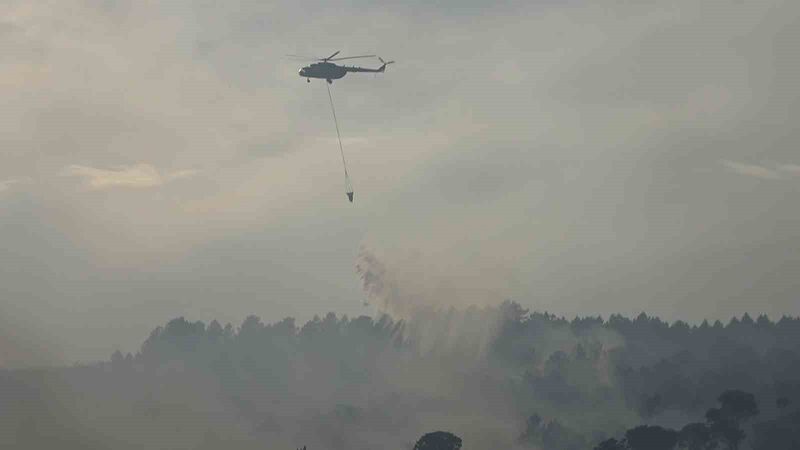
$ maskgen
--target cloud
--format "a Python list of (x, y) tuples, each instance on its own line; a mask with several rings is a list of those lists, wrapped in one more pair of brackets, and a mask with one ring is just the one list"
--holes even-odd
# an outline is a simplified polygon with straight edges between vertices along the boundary
[(800, 176), (800, 165), (792, 164), (773, 164), (773, 168), (762, 165), (744, 163), (727, 160), (721, 161), (726, 169), (734, 173), (747, 176), (771, 180), (787, 179), (787, 177)]
[(153, 165), (140, 163), (129, 166), (123, 166), (112, 169), (101, 169), (88, 166), (72, 165), (66, 167), (60, 172), (64, 176), (80, 177), (84, 179), (84, 183), (91, 189), (98, 190), (117, 187), (138, 189), (158, 187), (175, 180), (191, 177), (197, 174), (196, 170), (187, 169), (162, 174)]
[(800, 165), (792, 164), (783, 164), (778, 166), (778, 170), (789, 174), (793, 176), (800, 176)]
[(722, 163), (726, 169), (736, 174), (764, 179), (775, 180), (780, 179), (781, 175), (775, 170), (759, 165), (742, 163), (728, 160), (722, 161)]
[(14, 185), (28, 184), (32, 183), (32, 179), (28, 177), (17, 177), (4, 180), (0, 180), (0, 193), (10, 190)]

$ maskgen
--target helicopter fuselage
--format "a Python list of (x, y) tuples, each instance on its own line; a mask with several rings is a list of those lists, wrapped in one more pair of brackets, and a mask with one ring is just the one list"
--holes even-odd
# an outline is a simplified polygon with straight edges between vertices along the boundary
[(312, 78), (325, 79), (330, 83), (335, 79), (339, 79), (343, 77), (349, 72), (364, 72), (379, 73), (384, 72), (385, 68), (388, 63), (384, 63), (380, 68), (374, 69), (351, 66), (341, 66), (328, 62), (318, 62), (304, 67), (299, 70), (299, 76), (309, 79)]
[(347, 72), (347, 68), (332, 63), (324, 62), (318, 62), (304, 67), (300, 69), (299, 74), (301, 77), (310, 78), (326, 79), (327, 80), (339, 79), (345, 76)]

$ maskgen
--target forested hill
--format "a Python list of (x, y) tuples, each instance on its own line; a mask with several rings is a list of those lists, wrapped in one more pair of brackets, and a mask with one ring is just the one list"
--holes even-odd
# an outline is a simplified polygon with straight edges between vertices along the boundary
[(0, 446), (13, 443), (18, 448), (37, 448), (58, 443), (59, 448), (291, 448), (306, 445), (311, 449), (410, 448), (421, 433), (446, 428), (464, 439), (464, 449), (525, 448), (551, 450), (590, 449), (614, 437), (622, 448), (635, 448), (636, 440), (625, 440), (626, 431), (644, 424), (679, 430), (688, 424), (706, 424), (709, 410), (720, 407), (720, 395), (729, 390), (753, 396), (758, 413), (741, 422), (741, 448), (781, 449), (778, 430), (800, 430), (797, 411), (800, 404), (800, 318), (735, 317), (728, 323), (670, 324), (649, 316), (563, 319), (546, 313), (529, 313), (515, 303), (507, 302), (497, 307), (419, 311), (408, 319), (324, 316), (298, 326), (292, 318), (266, 322), (252, 315), (237, 326), (174, 319), (154, 330), (135, 354), (114, 353), (109, 361), (60, 369), (0, 371), (0, 431)]

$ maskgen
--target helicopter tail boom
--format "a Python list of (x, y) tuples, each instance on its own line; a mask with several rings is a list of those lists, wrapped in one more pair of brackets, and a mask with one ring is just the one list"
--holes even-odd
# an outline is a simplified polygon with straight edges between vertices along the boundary
[(379, 73), (383, 73), (387, 65), (394, 63), (394, 61), (385, 61), (379, 57), (379, 59), (383, 65), (376, 69), (365, 68), (361, 67), (357, 67), (345, 66), (343, 67), (346, 72), (358, 72)]

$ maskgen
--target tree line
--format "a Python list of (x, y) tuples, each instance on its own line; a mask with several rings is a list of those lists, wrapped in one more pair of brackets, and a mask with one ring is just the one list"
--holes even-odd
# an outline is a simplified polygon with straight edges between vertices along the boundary
[[(225, 443), (230, 448), (295, 448), (292, 442), (304, 441), (312, 448), (343, 449), (373, 447), (414, 448), (408, 437), (434, 427), (447, 426), (473, 448), (568, 450), (639, 448), (651, 442), (673, 443), (672, 448), (789, 449), (795, 443), (800, 399), (800, 318), (737, 317), (727, 322), (669, 323), (643, 314), (636, 317), (581, 317), (570, 320), (544, 312), (529, 312), (513, 301), (482, 308), (420, 310), (401, 321), (388, 316), (344, 318), (330, 313), (299, 325), (292, 317), (270, 322), (249, 315), (239, 326), (174, 319), (154, 329), (135, 353), (115, 352), (108, 361), (55, 369), (0, 372), (0, 400), (15, 405), (2, 411), (0, 445), (5, 435), (41, 448), (65, 436), (64, 423), (74, 424), (69, 429), (105, 430), (94, 447), (79, 434), (68, 434), (78, 448), (152, 448), (164, 440), (180, 439), (184, 446), (171, 443), (173, 448), (217, 448)], [(757, 400), (756, 414), (742, 415), (741, 398)]]

